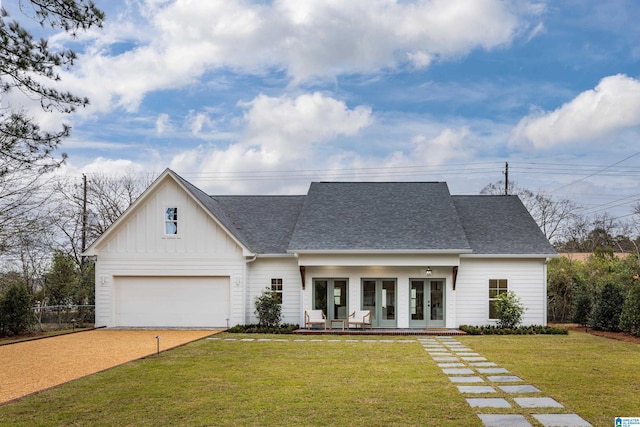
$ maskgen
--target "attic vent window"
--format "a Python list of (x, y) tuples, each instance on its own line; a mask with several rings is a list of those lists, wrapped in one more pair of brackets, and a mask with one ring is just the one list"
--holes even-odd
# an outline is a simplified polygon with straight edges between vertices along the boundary
[(165, 229), (165, 235), (178, 235), (178, 220), (177, 207), (169, 207), (165, 209), (164, 215)]

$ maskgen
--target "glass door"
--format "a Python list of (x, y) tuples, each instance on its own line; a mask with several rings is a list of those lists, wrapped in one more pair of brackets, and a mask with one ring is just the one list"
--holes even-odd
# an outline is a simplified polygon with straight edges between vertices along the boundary
[(372, 316), (372, 326), (376, 327), (395, 327), (397, 323), (396, 318), (396, 279), (362, 279), (362, 310), (371, 310)]
[(428, 327), (445, 327), (445, 301), (444, 280), (429, 280), (430, 287), (429, 302), (429, 316)]
[(428, 307), (428, 299), (425, 291), (426, 289), (426, 279), (410, 279), (410, 327), (427, 327), (427, 318), (426, 314), (429, 312)]
[(314, 279), (313, 284), (313, 301), (312, 303), (313, 309), (323, 310), (328, 320), (339, 319), (346, 319), (348, 315), (347, 311), (348, 307), (348, 281), (345, 279)]

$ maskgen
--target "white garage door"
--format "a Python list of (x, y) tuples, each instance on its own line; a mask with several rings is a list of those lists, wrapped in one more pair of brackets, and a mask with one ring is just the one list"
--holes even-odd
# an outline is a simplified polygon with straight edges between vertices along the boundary
[(116, 277), (115, 281), (116, 287), (116, 325), (122, 327), (226, 327), (230, 312), (229, 283), (229, 277)]

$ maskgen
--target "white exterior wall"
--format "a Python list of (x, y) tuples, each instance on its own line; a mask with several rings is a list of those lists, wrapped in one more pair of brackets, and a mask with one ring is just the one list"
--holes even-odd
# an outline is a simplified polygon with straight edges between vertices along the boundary
[(456, 287), (455, 307), (456, 317), (454, 322), (456, 327), (464, 324), (477, 326), (495, 324), (495, 321), (489, 321), (489, 279), (508, 279), (508, 290), (514, 291), (526, 308), (523, 317), (523, 325), (546, 325), (546, 268), (545, 259), (503, 259), (481, 258), (461, 258)]
[(249, 324), (259, 322), (255, 313), (255, 298), (261, 295), (265, 288), (271, 288), (271, 279), (283, 279), (282, 323), (300, 324), (302, 279), (297, 261), (292, 255), (287, 257), (265, 258), (256, 258), (255, 261), (248, 263), (249, 278), (247, 286), (246, 301), (246, 311), (245, 316)]
[[(171, 276), (228, 277), (230, 281), (230, 325), (244, 323), (243, 284), (245, 280), (245, 263), (241, 248), (173, 179), (166, 179), (153, 193), (146, 195), (144, 200), (114, 229), (109, 231), (108, 238), (93, 249), (97, 257), (96, 268), (96, 326), (115, 327), (115, 295), (114, 276)], [(165, 236), (163, 211), (167, 207), (178, 207), (178, 236)]]

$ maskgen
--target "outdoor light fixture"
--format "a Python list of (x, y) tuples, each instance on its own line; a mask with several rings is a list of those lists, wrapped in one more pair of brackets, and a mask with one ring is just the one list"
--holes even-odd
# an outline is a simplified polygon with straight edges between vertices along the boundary
[(427, 267), (425, 272), (428, 277), (430, 277), (432, 275), (432, 271), (431, 267)]

